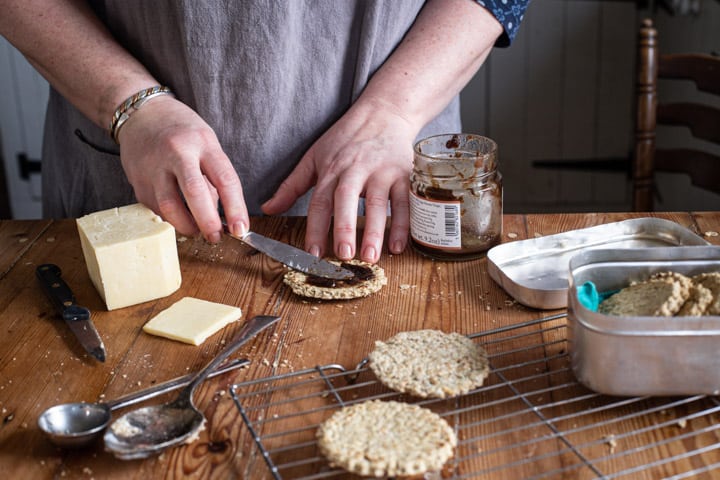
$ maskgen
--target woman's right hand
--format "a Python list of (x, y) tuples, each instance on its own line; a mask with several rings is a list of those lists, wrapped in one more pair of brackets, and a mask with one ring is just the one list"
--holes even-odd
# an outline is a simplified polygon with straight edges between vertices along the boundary
[(195, 235), (199, 230), (208, 241), (215, 243), (220, 240), (222, 226), (218, 211), (218, 199), (222, 204), (226, 221), (233, 234), (243, 234), (249, 227), (249, 219), (240, 180), (232, 164), (220, 145), (215, 132), (196, 112), (171, 96), (161, 95), (149, 100), (126, 121), (118, 133), (122, 165), (138, 201), (146, 205), (175, 227), (183, 235)]

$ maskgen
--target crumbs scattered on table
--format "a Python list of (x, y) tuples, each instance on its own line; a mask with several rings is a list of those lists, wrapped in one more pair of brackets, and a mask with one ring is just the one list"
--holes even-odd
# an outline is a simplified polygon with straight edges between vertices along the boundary
[(677, 421), (678, 428), (682, 429), (686, 428), (687, 424), (687, 419), (683, 418), (682, 418)]
[(513, 232), (511, 232), (507, 234), (508, 239), (509, 238), (514, 239), (518, 237), (518, 234)]
[(608, 446), (611, 454), (615, 452), (615, 448), (617, 447), (617, 442), (614, 434), (610, 434), (606, 436), (605, 436), (603, 440)]
[(704, 236), (709, 237), (716, 237), (719, 235), (720, 235), (718, 232), (714, 231), (706, 231), (705, 233), (704, 231)]

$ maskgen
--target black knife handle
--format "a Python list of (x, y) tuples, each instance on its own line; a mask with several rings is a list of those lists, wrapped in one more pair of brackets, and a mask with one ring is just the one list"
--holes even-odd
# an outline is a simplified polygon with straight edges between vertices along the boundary
[(58, 312), (62, 315), (68, 307), (75, 305), (75, 298), (70, 288), (61, 277), (62, 271), (57, 265), (51, 264), (43, 264), (36, 267), (36, 275), (45, 291), (52, 301)]

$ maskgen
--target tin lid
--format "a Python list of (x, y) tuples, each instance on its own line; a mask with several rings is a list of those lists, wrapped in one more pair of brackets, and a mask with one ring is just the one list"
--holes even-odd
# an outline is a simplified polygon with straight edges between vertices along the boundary
[(586, 250), (599, 248), (626, 249), (666, 246), (707, 246), (708, 242), (688, 229), (670, 220), (648, 217), (627, 220), (590, 227), (537, 238), (505, 243), (494, 247), (488, 251), (488, 270), (491, 278), (518, 302), (530, 307), (542, 309), (558, 309), (567, 307), (567, 293), (569, 286), (569, 262), (571, 257)]

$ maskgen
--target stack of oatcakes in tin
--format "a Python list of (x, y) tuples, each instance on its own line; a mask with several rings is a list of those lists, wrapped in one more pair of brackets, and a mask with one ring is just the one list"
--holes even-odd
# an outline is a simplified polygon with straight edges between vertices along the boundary
[(622, 316), (689, 316), (720, 315), (720, 272), (702, 273), (690, 277), (676, 272), (660, 272), (652, 275), (645, 281), (635, 282), (606, 299), (599, 306), (598, 311), (607, 315)]

